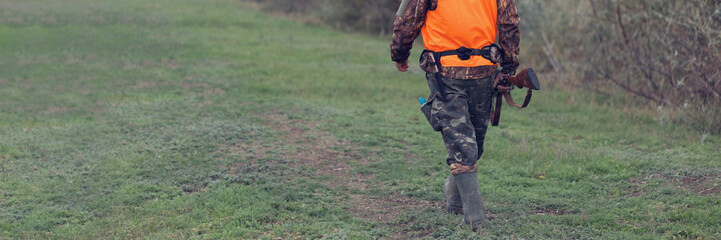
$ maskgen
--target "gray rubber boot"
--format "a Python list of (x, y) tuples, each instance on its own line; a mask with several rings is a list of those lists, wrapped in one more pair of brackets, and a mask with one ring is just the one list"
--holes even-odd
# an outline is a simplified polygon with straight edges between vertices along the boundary
[(455, 181), (455, 177), (449, 176), (446, 180), (443, 187), (443, 191), (446, 198), (446, 211), (450, 213), (459, 214), (463, 214), (463, 204), (458, 187)]
[(455, 176), (455, 180), (459, 190), (463, 205), (463, 218), (462, 225), (470, 225), (474, 231), (480, 226), (482, 228), (486, 228), (486, 212), (481, 198), (477, 172), (470, 173), (464, 173)]

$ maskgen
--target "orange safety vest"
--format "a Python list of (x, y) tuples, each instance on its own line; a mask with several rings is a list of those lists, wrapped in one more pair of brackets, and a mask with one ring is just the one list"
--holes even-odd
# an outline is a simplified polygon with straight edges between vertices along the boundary
[[(458, 49), (460, 47), (473, 48), (480, 49), (495, 42), (497, 33), (497, 0), (438, 0), (438, 5), (435, 10), (427, 12), (426, 20), (422, 30), (423, 40), (425, 48), (430, 51), (439, 52)], [(441, 57), (441, 65), (448, 67), (468, 67), (496, 65), (481, 56), (473, 56), (468, 60), (464, 61), (453, 55)]]

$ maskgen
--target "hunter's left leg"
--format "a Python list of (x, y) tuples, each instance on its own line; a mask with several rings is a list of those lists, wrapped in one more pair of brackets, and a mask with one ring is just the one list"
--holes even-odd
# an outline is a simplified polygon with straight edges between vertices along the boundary
[(470, 99), (474, 98), (471, 95), (478, 86), (477, 80), (466, 80), (444, 79), (449, 91), (446, 98), (447, 102), (444, 106), (444, 110), (441, 120), (443, 127), (442, 132), (448, 153), (448, 157), (447, 161), (451, 168), (452, 177), (457, 186), (462, 204), (463, 219), (462, 224), (469, 225), (474, 229), (486, 226), (485, 219), (485, 211), (481, 197), (476, 169), (477, 168), (476, 161), (479, 159), (476, 139), (475, 126), (473, 126), (471, 113), (476, 112)]
[(493, 76), (475, 80), (475, 84), (468, 89), (470, 98), (469, 101), (469, 112), (471, 117), (471, 121), (474, 128), (475, 135), (478, 153), (477, 156), (479, 160), (481, 158), (484, 150), (484, 142), (486, 134), (490, 121), (490, 115), (492, 99), (492, 86)]
[[(481, 79), (468, 80), (464, 88), (469, 98), (468, 105), (471, 124), (474, 129), (474, 136), (476, 141), (477, 151), (476, 160), (480, 159), (483, 152), (483, 144), (490, 117), (491, 92), (491, 85), (492, 77)], [(474, 229), (479, 226), (484, 228), (486, 227), (485, 218), (486, 213), (483, 202), (481, 198), (480, 189), (477, 172), (470, 172), (456, 175), (455, 177), (463, 203), (464, 220), (463, 224), (471, 225)], [(477, 161), (474, 161), (478, 167)]]

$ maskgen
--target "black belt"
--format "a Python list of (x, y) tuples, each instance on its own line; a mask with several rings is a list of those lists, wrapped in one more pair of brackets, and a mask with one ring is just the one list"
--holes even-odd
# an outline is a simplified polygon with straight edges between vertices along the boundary
[(469, 60), (471, 56), (481, 56), (495, 64), (499, 63), (503, 58), (505, 53), (499, 45), (494, 43), (480, 49), (461, 47), (455, 50), (450, 50), (446, 51), (438, 52), (439, 57), (447, 56), (452, 55), (457, 55), (459, 59), (464, 61)]

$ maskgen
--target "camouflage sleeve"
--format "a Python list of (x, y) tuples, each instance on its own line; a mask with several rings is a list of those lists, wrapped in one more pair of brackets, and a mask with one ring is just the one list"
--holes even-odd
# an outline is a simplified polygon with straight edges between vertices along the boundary
[(520, 18), (517, 12), (516, 6), (513, 0), (497, 0), (497, 19), (499, 35), (498, 42), (505, 51), (506, 54), (501, 64), (503, 74), (515, 75), (516, 69), (519, 65), (518, 57), (519, 53), (520, 36), (519, 23)]
[(410, 0), (402, 17), (396, 17), (394, 22), (392, 42), (390, 46), (391, 54), (391, 59), (395, 62), (402, 62), (408, 59), (413, 42), (420, 34), (426, 18), (426, 11), (428, 10), (429, 4), (434, 0)]

